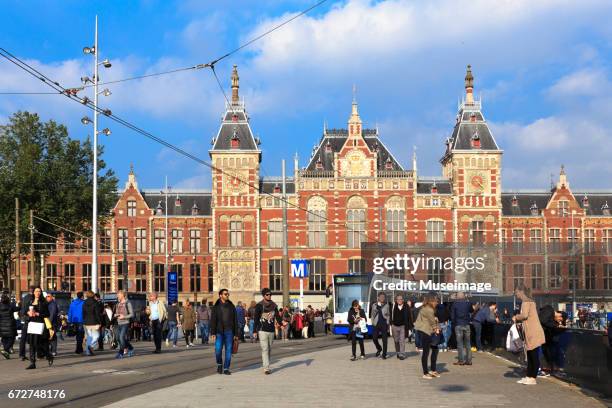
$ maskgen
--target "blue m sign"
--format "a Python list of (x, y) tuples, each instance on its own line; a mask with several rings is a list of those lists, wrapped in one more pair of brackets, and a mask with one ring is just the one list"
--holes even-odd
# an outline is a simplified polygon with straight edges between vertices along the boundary
[(291, 276), (295, 278), (307, 278), (308, 276), (308, 268), (309, 260), (298, 259), (296, 260), (291, 260)]

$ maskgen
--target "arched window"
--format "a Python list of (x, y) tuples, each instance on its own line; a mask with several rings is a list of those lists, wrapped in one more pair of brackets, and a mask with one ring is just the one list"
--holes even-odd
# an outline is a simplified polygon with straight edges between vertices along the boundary
[(404, 226), (405, 214), (404, 200), (398, 196), (393, 196), (387, 200), (385, 205), (386, 215), (386, 238), (387, 242), (396, 243), (401, 243), (405, 242), (405, 230)]
[(307, 207), (308, 207), (308, 237), (309, 247), (316, 248), (321, 248), (326, 246), (326, 222), (327, 202), (321, 196), (314, 196), (309, 199)]
[(366, 236), (365, 232), (366, 228), (366, 203), (364, 199), (358, 196), (352, 196), (347, 203), (347, 247), (352, 248), (361, 248), (361, 243), (366, 241)]

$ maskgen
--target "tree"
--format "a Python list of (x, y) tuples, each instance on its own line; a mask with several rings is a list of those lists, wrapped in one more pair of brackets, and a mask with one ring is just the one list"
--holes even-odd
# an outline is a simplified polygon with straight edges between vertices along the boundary
[[(15, 217), (14, 198), (19, 197), (21, 210), (19, 230), (22, 242), (29, 242), (29, 210), (33, 209), (35, 215), (80, 234), (91, 237), (93, 161), (92, 143), (88, 138), (83, 142), (69, 138), (66, 127), (51, 120), (43, 124), (38, 115), (19, 111), (9, 118), (7, 125), (0, 125), (0, 210), (0, 276), (4, 282), (8, 282), (9, 272), (15, 257)], [(117, 179), (111, 169), (104, 171), (106, 164), (101, 158), (103, 149), (98, 147), (98, 224), (103, 223), (116, 202)], [(81, 237), (45, 222), (35, 220), (35, 242), (51, 242), (55, 240), (45, 235), (57, 237), (63, 234), (67, 242), (81, 241)], [(21, 245), (21, 253), (29, 253), (29, 245)]]

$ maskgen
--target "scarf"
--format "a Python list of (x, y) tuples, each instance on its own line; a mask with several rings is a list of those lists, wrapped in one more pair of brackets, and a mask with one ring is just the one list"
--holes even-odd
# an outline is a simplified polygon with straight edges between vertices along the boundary
[(277, 306), (274, 301), (269, 301), (263, 300), (262, 303), (263, 310), (261, 318), (261, 320), (264, 320), (270, 323), (274, 320), (275, 315), (275, 311), (277, 307)]

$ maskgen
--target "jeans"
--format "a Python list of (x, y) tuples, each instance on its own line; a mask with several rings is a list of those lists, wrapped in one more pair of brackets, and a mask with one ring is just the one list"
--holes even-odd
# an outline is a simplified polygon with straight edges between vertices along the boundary
[(469, 325), (461, 325), (455, 327), (455, 332), (457, 345), (458, 357), (458, 361), (461, 363), (471, 363), (472, 359), (471, 342), (471, 330)]
[(255, 320), (251, 319), (249, 321), (249, 331), (250, 339), (253, 340), (254, 328), (254, 321)]
[(452, 331), (451, 330), (451, 322), (450, 320), (448, 321), (440, 324), (440, 326), (444, 339), (444, 341), (440, 344), (439, 348), (443, 349), (447, 349), (448, 347), (448, 342), (451, 336)]
[(415, 341), (415, 347), (418, 348), (422, 348), (421, 336), (420, 334), (421, 332), (415, 329), (414, 331)]
[(74, 326), (75, 326), (76, 334), (75, 338), (76, 342), (76, 348), (75, 352), (78, 353), (82, 353), (83, 351), (83, 342), (85, 333), (84, 328), (82, 323), (75, 323)]
[(133, 347), (129, 341), (128, 336), (128, 334), (129, 324), (122, 324), (117, 326), (118, 331), (117, 338), (119, 345), (119, 354), (123, 354), (126, 348), (130, 351), (133, 350)]
[(178, 339), (178, 331), (177, 322), (175, 321), (168, 321), (168, 334), (167, 341), (173, 340), (172, 341), (174, 346), (175, 344), (176, 346)]
[(209, 338), (209, 322), (207, 321), (200, 321), (199, 324), (199, 331), (202, 342), (202, 344), (208, 344)]
[(86, 348), (87, 346), (86, 354), (90, 355), (89, 354), (89, 350), (90, 346), (93, 350), (94, 344), (95, 346), (98, 341), (99, 335), (99, 326), (85, 326), (86, 336), (87, 334), (86, 343)]
[[(419, 331), (422, 345), (423, 349), (422, 354), (422, 365), (423, 373), (426, 374), (430, 371), (436, 371), (437, 356), (439, 351), (437, 347), (431, 347), (431, 335)], [(431, 351), (431, 359), (430, 370), (427, 369), (427, 364), (430, 351)]]
[(260, 342), (261, 349), (262, 355), (262, 365), (264, 370), (268, 370), (270, 365), (270, 361), (273, 339), (274, 341), (274, 333), (272, 332), (259, 331), (258, 335)]
[[(233, 341), (233, 333), (230, 329), (223, 332), (216, 334), (215, 345), (215, 353), (217, 365), (220, 366), (222, 365), (224, 370), (228, 370), (230, 366), (232, 353)], [(225, 361), (223, 361), (222, 352), (223, 347), (225, 347)]]
[(473, 322), (473, 324), (475, 331), (475, 335), (476, 347), (478, 351), (482, 351), (483, 350), (482, 341), (482, 324), (477, 322)]

